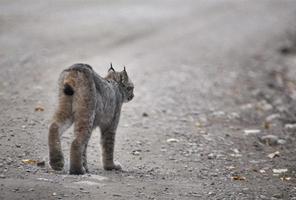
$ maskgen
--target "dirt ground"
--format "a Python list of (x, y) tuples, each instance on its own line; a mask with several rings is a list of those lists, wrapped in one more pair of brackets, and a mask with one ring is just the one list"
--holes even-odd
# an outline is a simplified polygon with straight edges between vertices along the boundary
[[(183, 1), (171, 0), (81, 1), (65, 1), (1, 0), (0, 6), (0, 199), (115, 199), (177, 199), (296, 199), (295, 141), (296, 137), (296, 69), (296, 57), (292, 50), (296, 36), (296, 1), (263, 0), (259, 1), (212, 0), (202, 1), (187, 0)], [(93, 133), (88, 151), (90, 174), (79, 176), (68, 175), (69, 149), (73, 134), (72, 129), (62, 136), (66, 163), (64, 172), (54, 172), (48, 165), (47, 131), (49, 123), (57, 102), (57, 78), (63, 69), (77, 62), (88, 63), (101, 75), (105, 75), (111, 61), (119, 71), (125, 65), (135, 85), (135, 99), (124, 105), (116, 139), (116, 159), (123, 165), (123, 172), (104, 171), (101, 162), (99, 141), (101, 136), (98, 130)], [(26, 159), (45, 161), (45, 166), (22, 163)]]

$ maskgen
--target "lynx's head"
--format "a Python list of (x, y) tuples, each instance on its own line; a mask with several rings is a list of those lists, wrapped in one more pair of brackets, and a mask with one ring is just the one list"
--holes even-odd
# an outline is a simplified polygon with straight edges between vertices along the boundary
[(120, 72), (115, 71), (111, 62), (111, 65), (108, 71), (108, 75), (107, 75), (106, 79), (110, 79), (113, 80), (118, 83), (121, 89), (124, 96), (124, 102), (127, 102), (132, 100), (134, 96), (133, 90), (134, 92), (134, 86), (132, 82), (129, 78), (125, 68), (124, 66), (124, 70)]

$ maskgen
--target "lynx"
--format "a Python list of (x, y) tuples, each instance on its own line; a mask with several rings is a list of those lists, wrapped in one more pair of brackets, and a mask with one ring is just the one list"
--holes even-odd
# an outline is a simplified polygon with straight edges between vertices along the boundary
[(61, 147), (61, 136), (74, 122), (74, 132), (75, 138), (71, 144), (70, 155), (70, 174), (82, 174), (90, 172), (87, 165), (87, 146), (93, 130), (99, 126), (101, 133), (101, 140), (103, 168), (106, 170), (121, 170), (120, 164), (114, 162), (113, 156), (114, 150), (115, 135), (119, 120), (122, 104), (132, 100), (134, 96), (133, 92), (134, 86), (129, 78), (125, 68), (120, 72), (115, 71), (111, 62), (111, 66), (106, 77), (104, 78), (100, 76), (88, 64), (75, 64), (62, 72), (59, 79), (59, 104), (49, 128), (48, 142), (49, 148), (49, 162), (53, 170), (62, 170), (64, 166), (64, 159)]

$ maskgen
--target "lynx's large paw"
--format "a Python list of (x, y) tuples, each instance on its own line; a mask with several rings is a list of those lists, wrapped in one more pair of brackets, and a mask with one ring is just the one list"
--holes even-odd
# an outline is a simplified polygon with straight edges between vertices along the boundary
[(122, 168), (120, 164), (116, 162), (117, 163), (110, 164), (108, 165), (104, 164), (103, 168), (106, 170), (122, 170)]
[(70, 169), (69, 174), (74, 175), (82, 175), (86, 173), (86, 171), (83, 167), (81, 168), (76, 168), (70, 167)]
[(63, 170), (64, 164), (64, 158), (62, 154), (55, 154), (54, 156), (50, 156), (50, 161), (49, 163), (52, 169), (58, 171), (59, 171)]

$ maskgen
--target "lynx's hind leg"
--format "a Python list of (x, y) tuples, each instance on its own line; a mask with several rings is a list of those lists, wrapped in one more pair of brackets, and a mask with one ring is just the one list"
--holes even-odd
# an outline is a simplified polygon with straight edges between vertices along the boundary
[(53, 170), (62, 170), (64, 165), (64, 159), (61, 147), (61, 142), (60, 138), (64, 131), (65, 131), (71, 126), (73, 122), (72, 111), (72, 98), (71, 96), (67, 96), (63, 94), (60, 94), (58, 108), (54, 115), (53, 120), (54, 121), (50, 124), (49, 131), (48, 139), (49, 151), (49, 157), (50, 161), (49, 162)]
[(71, 145), (70, 160), (70, 174), (77, 174), (75, 175), (83, 174), (88, 171), (87, 162), (87, 151), (86, 153), (88, 142), (90, 138), (92, 130), (92, 126), (94, 118), (94, 113), (88, 109), (81, 109), (80, 111), (75, 113), (75, 123), (74, 128), (75, 138), (72, 143)]
[(87, 162), (87, 150), (88, 140), (84, 148), (84, 150), (82, 156), (82, 164), (84, 168), (86, 173), (89, 173), (89, 170)]
[(96, 90), (95, 85), (93, 81), (87, 74), (79, 73), (80, 81), (79, 89), (78, 87), (74, 94), (73, 98), (74, 119), (75, 117), (74, 130), (75, 138), (71, 144), (70, 161), (70, 174), (83, 174), (88, 171), (87, 164), (87, 151), (86, 153), (88, 142), (92, 132), (95, 115), (96, 97)]

